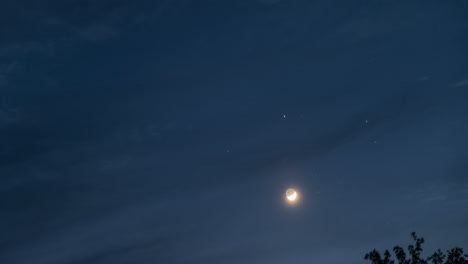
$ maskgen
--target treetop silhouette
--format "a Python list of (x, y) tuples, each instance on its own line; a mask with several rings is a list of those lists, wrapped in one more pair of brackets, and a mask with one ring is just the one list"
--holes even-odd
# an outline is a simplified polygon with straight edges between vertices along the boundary
[(408, 246), (406, 252), (401, 246), (396, 246), (393, 248), (394, 258), (388, 249), (382, 254), (375, 250), (375, 249), (365, 255), (364, 259), (369, 260), (374, 264), (395, 264), (395, 260), (399, 264), (468, 264), (468, 255), (463, 253), (463, 249), (458, 247), (448, 250), (446, 255), (439, 249), (427, 258), (423, 258), (421, 255), (422, 250), (422, 245), (424, 242), (424, 238), (417, 236), (415, 232), (411, 233), (411, 235), (414, 240), (415, 244)]

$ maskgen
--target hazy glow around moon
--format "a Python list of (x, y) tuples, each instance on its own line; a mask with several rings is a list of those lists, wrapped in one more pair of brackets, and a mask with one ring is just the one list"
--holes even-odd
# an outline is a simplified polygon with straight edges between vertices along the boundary
[(291, 188), (286, 191), (286, 196), (289, 201), (295, 201), (297, 198), (297, 191)]

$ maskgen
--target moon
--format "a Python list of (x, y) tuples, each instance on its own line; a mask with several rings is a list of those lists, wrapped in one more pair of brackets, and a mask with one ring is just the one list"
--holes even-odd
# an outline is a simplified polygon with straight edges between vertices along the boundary
[(287, 188), (286, 194), (286, 198), (290, 201), (295, 201), (297, 198), (297, 191), (291, 188), (289, 188), (288, 190)]

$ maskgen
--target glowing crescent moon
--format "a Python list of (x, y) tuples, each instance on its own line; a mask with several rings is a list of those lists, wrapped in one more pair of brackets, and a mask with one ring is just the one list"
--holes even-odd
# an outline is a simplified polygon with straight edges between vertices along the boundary
[(286, 196), (289, 201), (292, 201), (296, 200), (297, 196), (297, 192), (293, 189), (288, 189), (286, 192)]

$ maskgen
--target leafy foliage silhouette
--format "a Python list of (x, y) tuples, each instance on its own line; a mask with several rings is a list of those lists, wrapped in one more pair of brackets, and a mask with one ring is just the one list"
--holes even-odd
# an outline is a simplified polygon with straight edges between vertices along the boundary
[(448, 250), (446, 255), (439, 249), (430, 256), (426, 258), (421, 257), (421, 252), (423, 251), (422, 246), (424, 242), (424, 238), (419, 238), (414, 232), (410, 234), (414, 240), (415, 244), (407, 247), (408, 255), (403, 248), (399, 246), (396, 246), (392, 249), (395, 255), (394, 259), (388, 249), (382, 254), (375, 250), (375, 249), (365, 255), (364, 260), (370, 260), (374, 264), (395, 264), (395, 260), (399, 264), (468, 264), (468, 255), (463, 253), (463, 249), (458, 247)]

